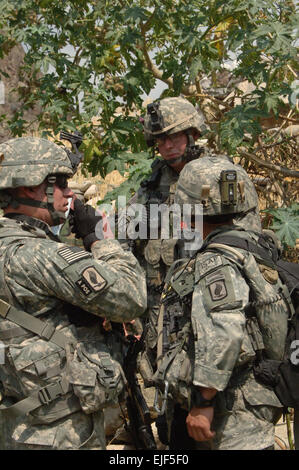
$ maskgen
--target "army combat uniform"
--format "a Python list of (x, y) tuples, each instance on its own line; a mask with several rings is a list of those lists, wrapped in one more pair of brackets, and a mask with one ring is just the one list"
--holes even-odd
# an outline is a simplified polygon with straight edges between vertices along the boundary
[[(249, 320), (245, 313), (251, 301), (250, 286), (244, 277), (241, 266), (245, 265), (261, 290), (261, 303), (264, 295), (263, 318), (259, 318), (262, 328), (267, 357), (278, 360), (282, 359), (287, 331), (289, 310), (286, 302), (280, 292), (282, 285), (277, 276), (270, 282), (265, 270), (264, 278), (252, 255), (243, 250), (239, 250), (233, 253), (228, 249), (208, 248), (199, 254), (186, 270), (187, 263), (170, 279), (169, 286), (175, 279), (174, 290), (170, 288), (163, 301), (165, 305), (164, 324), (162, 360), (156, 378), (160, 384), (168, 380), (169, 388), (169, 397), (167, 409), (168, 423), (171, 423), (174, 405), (178, 404), (187, 411), (196, 404), (196, 387), (209, 387), (217, 390), (212, 428), (216, 433), (215, 438), (207, 443), (194, 442), (197, 449), (205, 448), (226, 450), (239, 449), (264, 449), (274, 444), (274, 425), (278, 420), (282, 411), (282, 405), (273, 391), (258, 383), (254, 378), (253, 369), (256, 353), (250, 334)], [(224, 230), (218, 234), (238, 236), (251, 241), (258, 239), (256, 234), (238, 230)], [(190, 276), (193, 284), (192, 293), (181, 291), (179, 285), (190, 285)], [(170, 295), (177, 292), (181, 297), (180, 301)], [(273, 299), (273, 305), (267, 306), (269, 297)], [(213, 244), (213, 236), (208, 241)], [(182, 340), (182, 331), (185, 336)], [(180, 432), (177, 428), (178, 438)]]
[[(151, 367), (156, 361), (157, 327), (157, 321), (161, 294), (167, 272), (174, 261), (182, 256), (181, 251), (181, 243), (176, 243), (179, 241), (173, 238), (165, 239), (158, 238), (153, 240), (136, 240), (134, 246), (133, 252), (137, 258), (145, 273), (147, 282), (148, 312), (148, 326), (146, 338), (147, 349), (143, 356), (143, 360), (140, 364), (142, 373), (146, 383), (151, 383), (152, 371)], [(144, 182), (141, 187), (131, 201), (131, 203), (144, 205), (148, 213), (149, 226), (153, 221), (149, 219), (150, 208), (151, 204), (164, 204), (170, 207), (174, 202), (174, 197), (180, 175), (176, 172), (163, 161), (156, 159), (152, 167), (153, 171), (149, 179)], [(239, 227), (253, 230), (257, 232), (261, 232), (261, 224), (258, 210), (254, 209), (242, 217), (235, 216), (234, 220), (234, 224)], [(212, 155), (206, 150), (201, 157), (210, 155), (212, 159), (218, 158), (222, 159), (228, 157), (221, 155)]]
[[(179, 177), (179, 173), (171, 167), (171, 161), (156, 159), (152, 165), (152, 172), (148, 179), (141, 183), (141, 186), (129, 204), (142, 204), (146, 210), (147, 216), (146, 220), (148, 240), (135, 240), (133, 252), (144, 269), (147, 282), (148, 301), (147, 320), (147, 327), (145, 339), (146, 349), (139, 363), (139, 367), (145, 383), (150, 385), (156, 361), (157, 325), (160, 297), (167, 271), (173, 262), (182, 256), (182, 243), (172, 236), (170, 226), (170, 239), (162, 239), (160, 230), (157, 239), (149, 239), (149, 228), (155, 224), (160, 228), (161, 220), (154, 220), (150, 210), (153, 205), (164, 205), (170, 208), (174, 203), (174, 197)], [(200, 159), (209, 155), (214, 158), (229, 158), (224, 155), (214, 155), (208, 150), (195, 144), (192, 132), (196, 131), (198, 135), (202, 135), (207, 129), (203, 115), (200, 110), (196, 110), (192, 104), (182, 97), (163, 98), (160, 102), (148, 105), (148, 110), (144, 123), (144, 135), (148, 146), (154, 146), (157, 138), (170, 137), (175, 133), (184, 132), (188, 141), (184, 155), (175, 159), (186, 163)], [(257, 210), (253, 207), (251, 212), (235, 219), (234, 223), (241, 227), (257, 231), (261, 230), (260, 218)]]
[[(121, 336), (107, 330), (107, 323), (128, 321), (142, 314), (146, 306), (146, 289), (145, 280), (136, 258), (130, 253), (124, 251), (117, 240), (98, 240), (92, 242), (87, 251), (80, 247), (65, 245), (59, 241), (45, 222), (21, 213), (6, 210), (5, 216), (0, 218), (0, 340), (5, 352), (0, 365), (0, 414), (1, 444), (7, 449), (106, 449), (103, 409), (108, 406), (118, 406), (118, 401), (125, 398), (124, 376), (121, 365), (125, 352)], [(0, 198), (4, 208), (9, 206), (11, 196), (18, 203), (15, 194), (6, 190), (24, 185), (36, 186), (47, 180), (45, 193), (48, 197), (48, 203), (32, 200), (22, 200), (23, 204), (36, 203), (54, 213), (53, 185), (64, 188), (65, 175), (70, 176), (74, 173), (68, 153), (62, 148), (45, 139), (31, 138), (19, 138), (1, 145), (2, 161), (0, 180)]]
[[(116, 240), (99, 241), (94, 244), (91, 254), (77, 247), (72, 247), (50, 240), (41, 222), (38, 228), (28, 220), (22, 221), (2, 217), (0, 221), (1, 298), (6, 300), (16, 307), (45, 322), (48, 329), (59, 327), (59, 331), (75, 343), (81, 340), (85, 344), (89, 343), (89, 351), (92, 357), (92, 347), (102, 343), (103, 362), (102, 369), (114, 367), (109, 357), (109, 342), (112, 338), (103, 332), (101, 325), (104, 317), (117, 322), (134, 318), (142, 313), (145, 300), (145, 289), (137, 262), (131, 254), (123, 251)], [(30, 416), (9, 417), (12, 440), (8, 446), (13, 448), (15, 444), (26, 444), (56, 448), (105, 448), (105, 435), (103, 429), (103, 414), (101, 410), (93, 412), (93, 408), (97, 409), (97, 403), (93, 403), (93, 386), (95, 386), (95, 373), (90, 375), (82, 370), (79, 385), (86, 386), (86, 392), (80, 403), (77, 397), (70, 391), (32, 412)], [(44, 339), (42, 333), (39, 338), (11, 321), (0, 317), (0, 339), (5, 343), (6, 353), (5, 364), (1, 365), (0, 374), (6, 403), (13, 403), (31, 395), (36, 389), (55, 382), (59, 379), (67, 353), (58, 345)], [(72, 309), (77, 314), (80, 309), (82, 326), (74, 326), (72, 319)], [(101, 317), (97, 322), (85, 319), (89, 312)], [(141, 278), (137, 287), (136, 277)], [(92, 326), (88, 326), (88, 320), (92, 322)], [(82, 406), (87, 413), (82, 413)], [(67, 377), (72, 382), (72, 376)]]

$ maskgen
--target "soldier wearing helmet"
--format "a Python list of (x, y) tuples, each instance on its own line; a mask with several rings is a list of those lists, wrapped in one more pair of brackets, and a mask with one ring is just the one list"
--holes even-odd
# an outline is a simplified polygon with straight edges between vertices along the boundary
[[(253, 183), (241, 166), (232, 164), (227, 158), (208, 156), (188, 163), (180, 174), (174, 201), (182, 208), (188, 203), (193, 215), (197, 204), (202, 205), (203, 221), (203, 245), (190, 259), (177, 261), (170, 267), (162, 295), (158, 322), (157, 371), (153, 379), (157, 388), (156, 408), (161, 413), (165, 413), (167, 418), (170, 449), (260, 450), (274, 448), (274, 425), (281, 415), (282, 405), (272, 390), (256, 381), (253, 369), (256, 360), (262, 355), (279, 360), (283, 357), (289, 311), (289, 304), (285, 297), (278, 295), (283, 287), (276, 270), (265, 265), (260, 251), (256, 250), (261, 240), (260, 232), (247, 230), (235, 224), (236, 217), (240, 220), (257, 209), (258, 200)], [(264, 239), (263, 249), (270, 250), (270, 240)]]
[(166, 164), (178, 173), (180, 172), (186, 162), (199, 157), (204, 149), (195, 145), (195, 141), (207, 130), (204, 117), (201, 111), (195, 109), (193, 105), (185, 99), (181, 97), (164, 98), (159, 102), (150, 103), (147, 107), (147, 114), (144, 120), (144, 133), (146, 142), (148, 146), (157, 146), (160, 153)]
[(63, 221), (72, 192), (68, 187), (68, 178), (74, 174), (78, 160), (69, 150), (45, 139), (27, 137), (10, 140), (0, 145), (0, 202), (5, 215), (0, 220), (0, 341), (4, 346), (5, 354), (0, 365), (0, 379), (1, 393), (0, 414), (3, 430), (2, 439), (6, 449), (105, 449), (105, 438), (103, 409), (124, 397), (123, 373), (119, 361), (122, 357), (121, 344), (104, 331), (104, 318), (117, 322), (129, 321), (143, 313), (146, 303), (145, 280), (137, 261), (132, 254), (124, 251), (117, 240), (98, 240), (95, 230), (100, 218), (91, 206), (84, 206), (79, 200), (74, 201), (73, 217), (75, 235), (81, 237), (85, 248), (64, 245), (51, 231), (51, 227)]
[[(143, 121), (144, 134), (147, 145), (158, 151), (162, 158), (157, 158), (152, 165), (152, 173), (141, 185), (138, 191), (131, 200), (130, 204), (136, 203), (143, 204), (146, 208), (148, 216), (147, 224), (150, 225), (149, 214), (151, 205), (155, 204), (159, 205), (163, 203), (169, 206), (173, 204), (175, 190), (180, 171), (189, 160), (200, 157), (204, 148), (195, 145), (195, 141), (201, 136), (206, 127), (202, 113), (196, 109), (189, 101), (181, 97), (170, 97), (147, 105), (147, 113)], [(134, 253), (145, 269), (147, 275), (149, 308), (153, 317), (149, 325), (148, 337), (152, 349), (155, 345), (155, 334), (151, 330), (154, 326), (159, 296), (159, 291), (168, 268), (174, 259), (174, 250), (175, 240), (136, 240), (134, 244)]]

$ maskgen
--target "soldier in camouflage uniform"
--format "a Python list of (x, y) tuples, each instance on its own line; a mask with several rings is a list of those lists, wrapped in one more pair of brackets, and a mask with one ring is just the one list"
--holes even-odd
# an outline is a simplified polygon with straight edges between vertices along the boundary
[[(187, 162), (200, 156), (204, 149), (195, 145), (195, 141), (201, 136), (206, 127), (202, 113), (196, 110), (192, 104), (182, 97), (170, 97), (148, 105), (144, 123), (144, 135), (148, 146), (152, 147), (160, 153), (161, 157), (154, 160), (150, 177), (141, 183), (141, 187), (131, 200), (130, 204), (138, 203), (144, 205), (148, 213), (148, 219), (151, 205), (154, 204), (171, 206), (174, 201), (174, 195), (179, 174), (181, 170)], [(146, 385), (151, 385), (152, 368), (155, 362), (156, 330), (156, 323), (160, 294), (166, 272), (176, 257), (175, 250), (176, 240), (160, 239), (152, 240), (135, 240), (133, 252), (145, 270), (148, 290), (148, 328), (145, 340), (147, 347), (139, 366)], [(148, 220), (148, 227), (154, 221)]]
[(162, 296), (158, 324), (158, 341), (157, 352), (158, 368), (154, 378), (160, 399), (155, 402), (161, 413), (166, 409), (170, 440), (170, 449), (268, 449), (274, 447), (274, 426), (281, 414), (282, 406), (274, 392), (256, 381), (253, 372), (253, 365), (260, 355), (279, 360), (283, 357), (290, 308), (285, 291), (276, 271), (265, 265), (246, 249), (229, 247), (228, 241), (232, 236), (244, 242), (246, 246), (256, 246), (260, 232), (245, 230), (234, 223), (257, 209), (258, 199), (253, 184), (242, 167), (232, 164), (228, 159), (209, 156), (188, 163), (180, 174), (175, 199), (180, 206), (191, 203), (193, 211), (196, 204), (203, 204), (203, 246), (191, 259), (177, 262), (170, 268)]
[(117, 240), (98, 240), (94, 232), (99, 219), (92, 208), (74, 200), (74, 228), (76, 235), (83, 239), (84, 248), (62, 244), (49, 228), (62, 222), (67, 208), (68, 198), (73, 197), (66, 180), (74, 174), (72, 155), (67, 149), (44, 139), (28, 137), (9, 140), (0, 146), (0, 200), (5, 215), (0, 220), (0, 339), (5, 348), (5, 357), (0, 366), (1, 400), (0, 407), (6, 449), (105, 449), (103, 407), (116, 404), (124, 395), (123, 371), (117, 359), (122, 355), (122, 343), (112, 332), (105, 331), (105, 319), (114, 322), (128, 321), (142, 314), (146, 306), (146, 285), (140, 266), (132, 254), (124, 251)]

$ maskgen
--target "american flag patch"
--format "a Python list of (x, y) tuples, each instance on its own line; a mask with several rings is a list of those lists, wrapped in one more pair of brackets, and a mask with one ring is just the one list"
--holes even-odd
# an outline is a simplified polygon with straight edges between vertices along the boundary
[(85, 251), (79, 247), (65, 247), (57, 251), (59, 256), (60, 256), (70, 265), (82, 259), (91, 257), (91, 254)]

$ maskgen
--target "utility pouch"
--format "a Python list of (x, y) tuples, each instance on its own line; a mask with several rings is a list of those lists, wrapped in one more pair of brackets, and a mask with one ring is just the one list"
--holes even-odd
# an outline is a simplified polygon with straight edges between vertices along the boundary
[(161, 240), (159, 239), (157, 240), (149, 240), (144, 250), (144, 256), (147, 262), (146, 267), (146, 276), (150, 285), (154, 286), (158, 286), (162, 283), (161, 268), (160, 264), (161, 254)]
[(161, 241), (162, 240), (159, 239), (155, 240), (149, 240), (145, 248), (144, 253), (145, 258), (148, 263), (153, 266), (155, 267), (160, 264), (159, 263), (161, 256)]
[(153, 374), (154, 374), (152, 365), (147, 353), (146, 349), (139, 354), (137, 359), (138, 363), (138, 367), (137, 368), (139, 372), (142, 377), (144, 384), (145, 387), (152, 387), (153, 385)]
[(258, 266), (256, 260), (250, 253), (243, 266), (243, 271), (251, 289), (252, 301), (249, 306), (249, 314), (253, 311), (258, 323), (261, 332), (266, 354), (269, 359), (279, 360), (283, 358), (285, 341), (287, 335), (288, 325), (288, 319), (285, 313), (285, 296), (282, 285), (278, 283), (278, 277), (274, 281), (274, 275), (269, 282), (268, 271), (261, 270)]
[(79, 399), (81, 407), (85, 413), (89, 414), (110, 406), (117, 404), (119, 400), (124, 400), (125, 379), (123, 371), (120, 365), (117, 361), (113, 360), (106, 346), (95, 342), (90, 341), (88, 342), (82, 342), (77, 345), (72, 358), (68, 364), (68, 381), (72, 384), (74, 393)]
[[(164, 354), (156, 372), (153, 377), (153, 381), (157, 390), (164, 394), (164, 401), (167, 401), (167, 395), (184, 408), (189, 409), (191, 397), (191, 388), (194, 364), (194, 353), (192, 350), (192, 341), (190, 341), (191, 329), (190, 321), (188, 322), (178, 336), (175, 344)], [(159, 413), (163, 409), (164, 412), (164, 407), (160, 410), (156, 409)], [(165, 393), (165, 388), (168, 391)]]
[(163, 261), (166, 266), (171, 266), (172, 264), (175, 260), (175, 246), (178, 240), (174, 239), (162, 239), (161, 242), (161, 256)]

